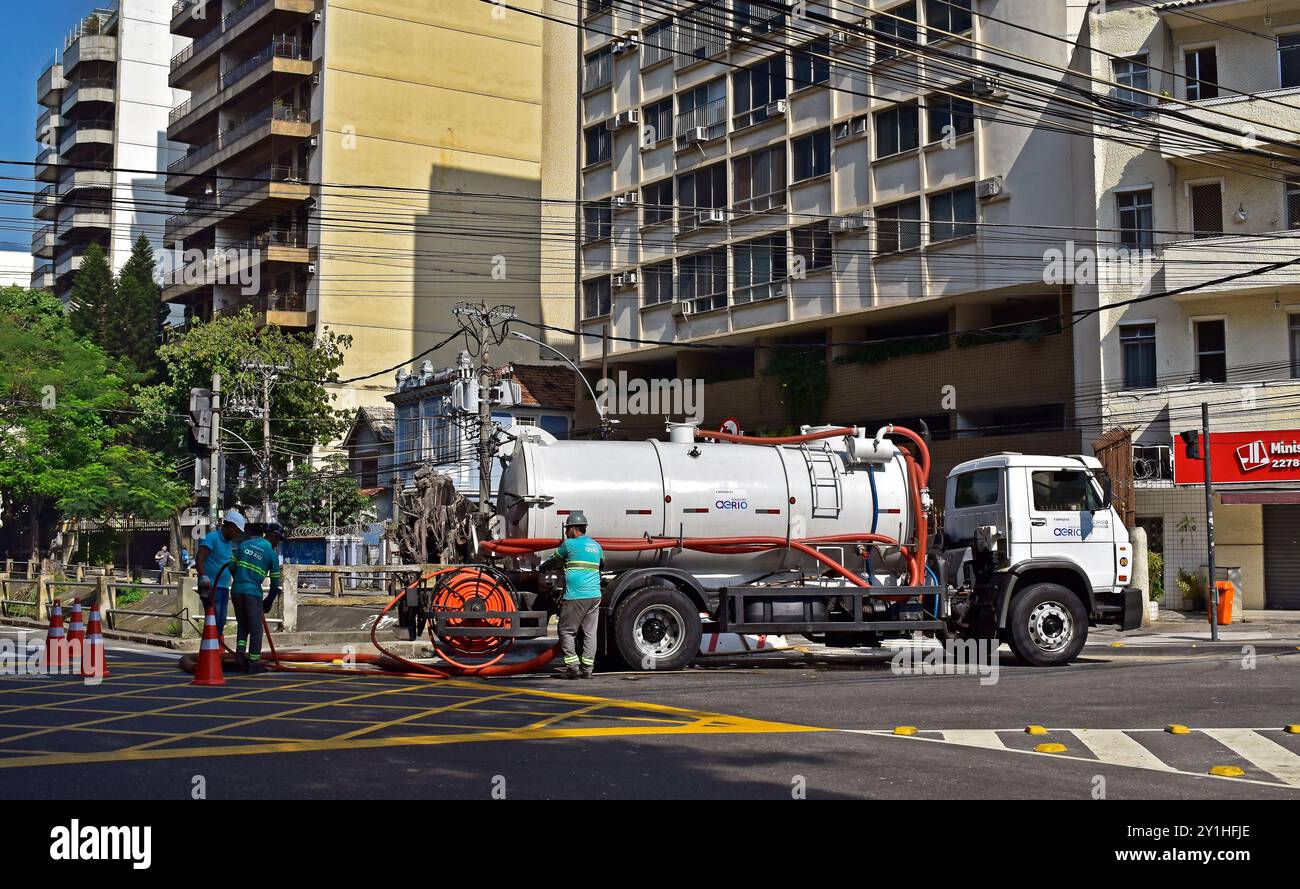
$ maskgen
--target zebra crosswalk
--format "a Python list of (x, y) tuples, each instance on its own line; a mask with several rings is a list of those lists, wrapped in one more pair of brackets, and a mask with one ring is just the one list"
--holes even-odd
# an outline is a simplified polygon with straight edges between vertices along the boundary
[[(1024, 729), (919, 729), (913, 734), (897, 734), (892, 730), (844, 730), (852, 733), (1007, 752), (1015, 754), (1043, 756), (1182, 775), (1210, 776), (1210, 768), (1226, 765), (1242, 768), (1242, 777), (1214, 779), (1300, 788), (1300, 734), (1291, 734), (1279, 728), (1193, 728), (1188, 734), (1173, 735), (1160, 728), (1108, 729), (1048, 728), (1047, 734), (1028, 735)], [(1036, 748), (1045, 741), (1066, 746), (1063, 753), (1040, 752)]]

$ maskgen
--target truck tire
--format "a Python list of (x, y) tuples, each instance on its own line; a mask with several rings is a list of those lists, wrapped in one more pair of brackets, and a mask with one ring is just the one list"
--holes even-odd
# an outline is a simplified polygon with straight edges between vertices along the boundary
[(620, 657), (632, 670), (655, 671), (672, 671), (682, 669), (698, 655), (702, 631), (698, 606), (676, 588), (668, 586), (653, 586), (640, 589), (627, 596), (615, 609), (612, 622), (615, 647)]
[(1088, 627), (1088, 615), (1082, 603), (1074, 593), (1062, 586), (1050, 583), (1038, 583), (1016, 592), (1012, 600), (1008, 618), (1007, 639), (1014, 653), (1023, 661), (1034, 666), (1055, 666), (1067, 664), (1079, 654), (1086, 640)]

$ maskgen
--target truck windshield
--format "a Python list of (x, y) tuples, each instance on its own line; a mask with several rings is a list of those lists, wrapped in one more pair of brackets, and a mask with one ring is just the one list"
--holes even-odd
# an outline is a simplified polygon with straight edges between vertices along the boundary
[(1033, 497), (1035, 509), (1041, 512), (1083, 512), (1101, 509), (1102, 497), (1091, 474), (1081, 470), (1046, 470), (1032, 472)]

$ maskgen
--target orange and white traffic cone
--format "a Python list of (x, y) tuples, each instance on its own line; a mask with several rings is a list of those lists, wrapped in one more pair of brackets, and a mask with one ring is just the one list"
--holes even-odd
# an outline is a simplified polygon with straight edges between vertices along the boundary
[(96, 606), (91, 609), (89, 620), (82, 645), (83, 649), (81, 659), (81, 672), (83, 676), (105, 677), (111, 674), (107, 666), (100, 614)]
[(66, 634), (60, 600), (56, 599), (51, 604), (51, 621), (47, 631), (45, 654), (46, 662), (46, 673), (53, 672), (69, 665)]
[(80, 601), (74, 600), (71, 606), (66, 639), (66, 646), (69, 662), (83, 657), (87, 634), (83, 616), (82, 607)]
[(218, 634), (214, 609), (210, 607), (206, 609), (204, 631), (191, 685), (204, 686), (221, 686), (226, 684), (222, 670), (221, 641)]

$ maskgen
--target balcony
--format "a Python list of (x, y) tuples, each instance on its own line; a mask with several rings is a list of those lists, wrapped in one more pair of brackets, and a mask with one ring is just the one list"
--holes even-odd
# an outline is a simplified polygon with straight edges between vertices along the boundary
[(62, 63), (51, 61), (39, 77), (37, 83), (37, 102), (41, 105), (49, 107), (56, 107), (60, 100), (62, 90), (66, 88), (68, 84), (64, 76), (64, 69)]
[(726, 101), (725, 96), (674, 116), (674, 135), (680, 140), (693, 131), (699, 129), (705, 129), (704, 140), (712, 140), (720, 138), (726, 134)]
[(58, 238), (65, 243), (78, 243), (101, 236), (111, 229), (111, 210), (107, 205), (86, 203), (66, 205), (60, 210), (58, 218)]
[(84, 256), (84, 250), (69, 250), (61, 251), (61, 256), (54, 265), (53, 273), (56, 281), (64, 280), (75, 273), (81, 266)]
[(53, 259), (56, 244), (55, 227), (51, 225), (45, 225), (34, 233), (31, 244), (31, 252), (33, 256), (44, 259)]
[[(1155, 107), (1152, 122), (1160, 130), (1159, 147), (1164, 158), (1176, 164), (1198, 163), (1221, 158), (1231, 159), (1245, 147), (1277, 152), (1285, 148), (1265, 140), (1294, 144), (1300, 141), (1300, 88), (1292, 87), (1258, 93), (1254, 97), (1228, 96), (1187, 103), (1164, 103)], [(1212, 127), (1226, 127), (1230, 132), (1222, 132)]]
[[(1295, 289), (1298, 279), (1294, 267), (1285, 267), (1275, 271), (1246, 276), (1251, 270), (1300, 257), (1300, 230), (1248, 235), (1234, 235), (1167, 243), (1157, 249), (1151, 259), (1150, 292), (1178, 289), (1233, 275), (1244, 275), (1236, 280), (1205, 287), (1172, 296), (1173, 301), (1186, 302), (1222, 294), (1271, 293), (1281, 288)], [(1140, 280), (1120, 283), (1141, 284)]]
[(115, 102), (116, 90), (116, 81), (108, 78), (89, 78), (83, 80), (71, 82), (63, 94), (61, 109), (64, 117), (70, 119), (90, 116), (101, 115), (111, 110)]
[(63, 65), (65, 75), (71, 79), (75, 69), (83, 62), (102, 62), (115, 63), (117, 56), (117, 36), (102, 34), (85, 34), (76, 39), (64, 52)]
[(214, 314), (224, 317), (235, 315), (246, 309), (251, 310), (258, 326), (275, 325), (280, 327), (298, 329), (309, 329), (315, 326), (315, 312), (308, 312), (306, 292), (297, 291), (273, 291), (269, 294), (248, 298), (243, 298), (218, 310)]
[(311, 187), (296, 177), (286, 167), (275, 167), (259, 175), (235, 182), (211, 195), (190, 202), (184, 211), (168, 219), (165, 226), (165, 238), (167, 242), (184, 241), (220, 222), (237, 225), (242, 223), (253, 224), (263, 221), (284, 209), (297, 205), (311, 196)]
[(32, 274), (30, 283), (31, 289), (53, 289), (55, 282), (55, 277), (53, 263), (47, 262), (36, 266)]
[(261, 270), (259, 278), (251, 278), (248, 273), (251, 269), (270, 263), (307, 263), (310, 258), (305, 232), (276, 230), (213, 250), (206, 250), (172, 276), (163, 293), (163, 301), (189, 303), (197, 295), (216, 285), (235, 285), (244, 281), (269, 280), (272, 273)]
[(211, 29), (220, 25), (219, 11), (221, 6), (217, 0), (178, 0), (172, 5), (170, 33), (197, 39)]
[(34, 170), (36, 179), (41, 181), (52, 182), (57, 180), (59, 175), (60, 156), (57, 149), (51, 148), (44, 148), (37, 153)]
[(65, 201), (76, 195), (83, 190), (107, 189), (112, 187), (113, 175), (109, 170), (79, 169), (64, 174), (59, 180), (60, 199)]
[(192, 177), (201, 175), (255, 147), (273, 136), (304, 139), (312, 135), (312, 127), (307, 110), (285, 105), (274, 105), (229, 128), (207, 143), (193, 148), (185, 155), (169, 165), (166, 186), (168, 192), (176, 191)]
[(198, 134), (192, 131), (196, 126), (232, 100), (263, 82), (264, 78), (278, 74), (306, 76), (312, 75), (311, 46), (294, 40), (273, 40), (270, 44), (245, 61), (226, 70), (219, 78), (196, 92), (186, 101), (171, 111), (167, 130), (168, 138), (173, 141), (190, 142)]
[[(60, 111), (56, 108), (45, 108), (38, 117), (35, 130), (36, 141), (44, 145), (57, 144), (57, 130), (63, 123)], [(50, 142), (51, 137), (53, 133), (53, 138)]]
[(86, 120), (72, 123), (64, 127), (60, 140), (59, 149), (60, 154), (66, 162), (73, 163), (93, 157), (112, 147), (114, 142), (114, 123), (109, 120)]
[(57, 184), (51, 183), (33, 195), (33, 215), (37, 218), (43, 220), (51, 220), (57, 217), (59, 194), (59, 188)]
[(318, 0), (247, 0), (243, 4), (225, 16), (219, 27), (215, 27), (195, 38), (191, 45), (175, 55), (170, 62), (169, 86), (189, 90), (193, 76), (216, 60), (219, 53), (247, 35), (265, 27), (272, 32), (288, 33), (300, 17), (315, 12)]

